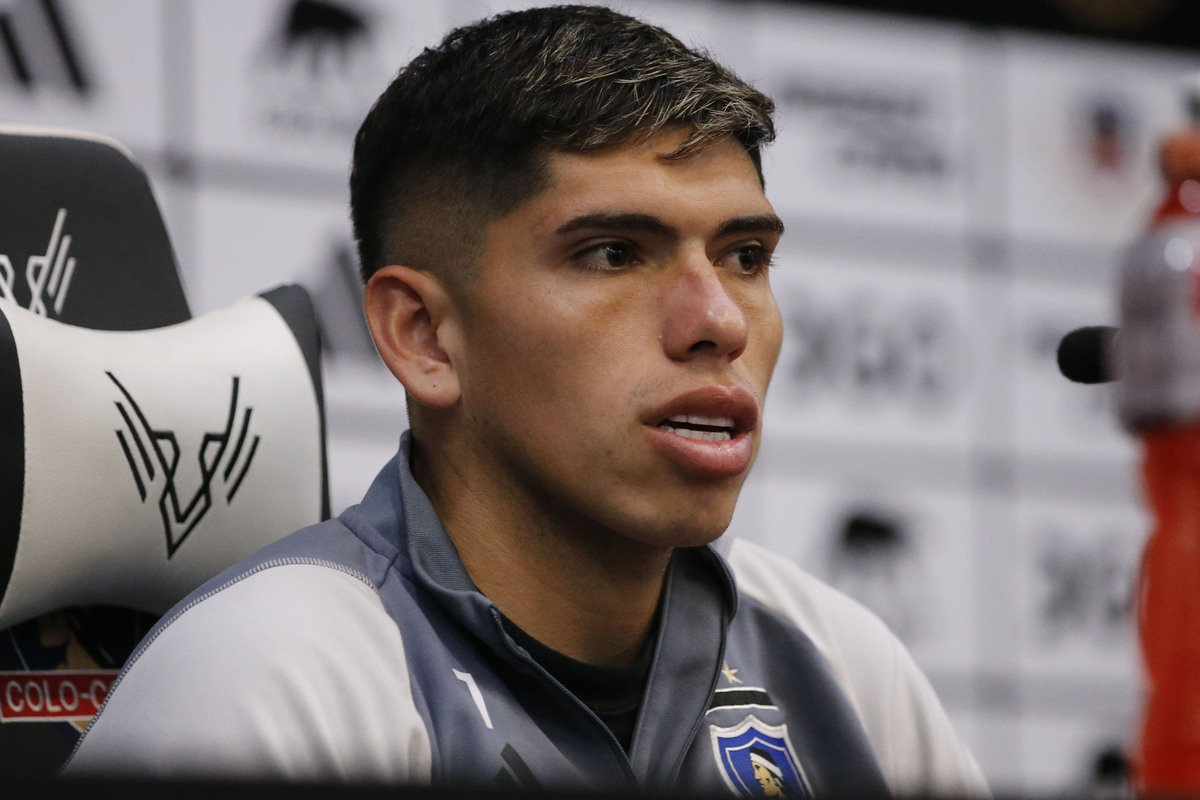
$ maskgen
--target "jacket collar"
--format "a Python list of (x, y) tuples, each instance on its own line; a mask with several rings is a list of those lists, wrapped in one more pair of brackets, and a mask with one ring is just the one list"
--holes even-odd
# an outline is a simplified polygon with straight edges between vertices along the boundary
[[(727, 630), (737, 608), (737, 591), (730, 568), (712, 546), (676, 549), (667, 572), (657, 642), (630, 755), (632, 767), (645, 786), (670, 786), (707, 710), (722, 662)], [(412, 578), (451, 615), (508, 662), (525, 661), (529, 656), (503, 629), (499, 610), (474, 584), (428, 497), (411, 474), (410, 459), (413, 443), (411, 431), (403, 433), (398, 454), (380, 473), (354, 515), (390, 544), (401, 562), (408, 561)], [(695, 725), (661, 725), (659, 719), (695, 720)]]

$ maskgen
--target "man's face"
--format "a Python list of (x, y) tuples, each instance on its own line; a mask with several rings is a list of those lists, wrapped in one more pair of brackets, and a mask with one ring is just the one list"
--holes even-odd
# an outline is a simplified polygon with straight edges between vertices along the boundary
[(756, 763), (752, 765), (754, 777), (760, 784), (764, 796), (783, 796), (783, 791), (778, 781), (765, 766)]
[(551, 180), (547, 189), (490, 226), (477, 278), (464, 301), (463, 342), (454, 360), (462, 391), (460, 417), (473, 460), (482, 467), (469, 490), (503, 499), (518, 514), (533, 515), (554, 527), (601, 528), (652, 546), (687, 546), (710, 541), (724, 532), (759, 444), (763, 401), (781, 343), (781, 320), (768, 282), (767, 265), (783, 229), (764, 195), (750, 157), (732, 138), (684, 159), (666, 161), (685, 133), (669, 130), (645, 142), (589, 154), (554, 154), (549, 157)]

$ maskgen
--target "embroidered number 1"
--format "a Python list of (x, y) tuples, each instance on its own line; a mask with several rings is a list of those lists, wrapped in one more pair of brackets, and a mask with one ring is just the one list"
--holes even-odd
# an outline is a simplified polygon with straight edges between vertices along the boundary
[(457, 679), (465, 683), (485, 725), (489, 730), (493, 729), (493, 725), (482, 695), (472, 675), (452, 668), (453, 673)]

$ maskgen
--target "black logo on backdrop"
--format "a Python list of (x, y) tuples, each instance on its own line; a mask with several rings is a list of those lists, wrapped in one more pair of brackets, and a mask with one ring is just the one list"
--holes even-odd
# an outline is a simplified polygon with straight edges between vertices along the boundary
[(265, 128), (299, 138), (350, 141), (387, 73), (378, 58), (372, 38), (373, 19), (351, 3), (328, 0), (293, 0), (282, 7), (278, 21), (267, 37), (254, 62), (250, 82), (255, 101), (254, 120)]
[(1060, 521), (1046, 523), (1038, 533), (1036, 560), (1038, 605), (1037, 610), (1038, 633), (1043, 642), (1056, 645), (1072, 640), (1088, 642), (1106, 648), (1126, 635), (1135, 606), (1139, 563), (1137, 538), (1117, 529), (1076, 530)]
[[(26, 263), (24, 278), (30, 292), (29, 309), (42, 316), (60, 316), (76, 266), (76, 258), (68, 257), (72, 236), (63, 234), (63, 228), (67, 214), (66, 208), (58, 210), (45, 253), (29, 256)], [(0, 254), (0, 298), (16, 302), (15, 291), (17, 272), (7, 254)]]
[(158, 503), (166, 536), (168, 559), (172, 557), (212, 506), (214, 489), (223, 496), (226, 503), (231, 503), (249, 470), (261, 438), (248, 435), (253, 409), (249, 407), (239, 409), (238, 399), (240, 378), (233, 376), (227, 421), (223, 431), (205, 433), (198, 452), (201, 476), (200, 485), (184, 504), (175, 481), (182, 453), (175, 431), (153, 428), (132, 395), (111, 372), (106, 372), (126, 400), (115, 404), (126, 426), (116, 432), (143, 503), (151, 491), (159, 491)]
[(89, 94), (92, 84), (83, 63), (77, 41), (71, 32), (56, 0), (19, 0), (0, 10), (0, 51), (4, 55), (0, 69), (7, 73), (5, 77), (28, 92), (44, 85), (56, 86), (82, 96)]
[(961, 338), (952, 308), (944, 301), (934, 297), (898, 301), (878, 290), (863, 290), (841, 301), (830, 301), (806, 291), (787, 298), (787, 343), (791, 354), (782, 364), (789, 397), (798, 402), (833, 399), (858, 412), (896, 406), (928, 417), (961, 402), (960, 354)]
[(845, 514), (835, 530), (829, 556), (828, 575), (830, 583), (858, 600), (878, 614), (900, 638), (909, 643), (920, 641), (926, 632), (925, 610), (935, 602), (929, 591), (931, 585), (925, 569), (917, 542), (904, 515), (890, 509), (855, 503), (846, 509)]
[(843, 176), (855, 174), (873, 179), (931, 185), (944, 184), (956, 171), (955, 158), (947, 132), (947, 89), (934, 83), (898, 82), (882, 77), (847, 77), (835, 79), (814, 75), (793, 74), (784, 76), (779, 90), (773, 93), (785, 109), (791, 109), (808, 120), (826, 151), (823, 155), (828, 168)]
[(284, 62), (300, 57), (304, 59), (307, 67), (314, 75), (318, 73), (324, 57), (332, 57), (342, 64), (347, 63), (353, 55), (353, 50), (367, 35), (367, 20), (361, 12), (341, 4), (316, 0), (295, 0), (288, 10), (284, 27), (282, 45), (277, 60)]

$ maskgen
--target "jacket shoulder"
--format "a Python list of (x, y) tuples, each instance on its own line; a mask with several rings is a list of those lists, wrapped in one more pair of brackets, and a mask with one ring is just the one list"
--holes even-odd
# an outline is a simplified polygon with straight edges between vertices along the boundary
[(401, 633), (385, 609), (369, 577), (339, 563), (299, 558), (271, 560), (230, 577), (172, 612), (135, 653), (67, 766), (67, 773), (117, 773), (147, 775), (352, 779), (429, 781), (429, 739), (414, 703)]
[(812, 640), (862, 722), (888, 784), (896, 795), (932, 794), (936, 795), (987, 796), (987, 785), (973, 757), (957, 737), (935, 691), (901, 642), (873, 612), (789, 561), (751, 542), (735, 539), (726, 556), (740, 593), (797, 626)]

